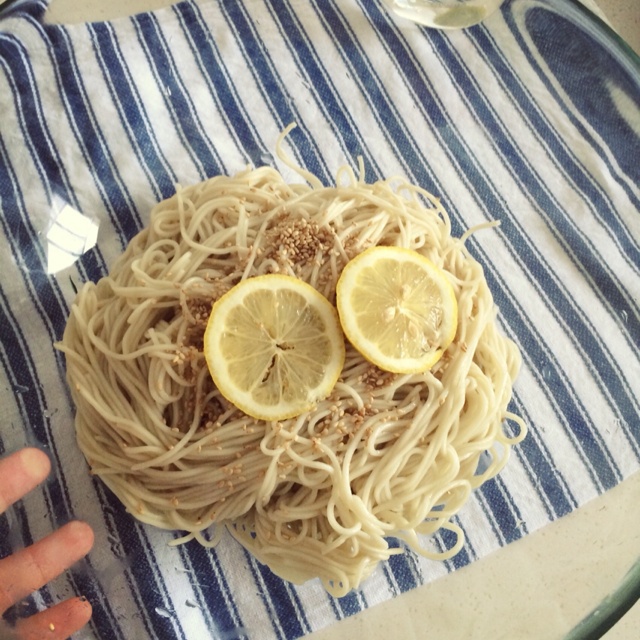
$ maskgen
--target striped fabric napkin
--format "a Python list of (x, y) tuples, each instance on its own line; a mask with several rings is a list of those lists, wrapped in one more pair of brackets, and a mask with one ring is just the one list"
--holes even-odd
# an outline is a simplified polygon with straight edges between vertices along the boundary
[[(247, 638), (292, 640), (461, 567), (565, 515), (620, 482), (640, 467), (640, 165), (638, 161), (640, 109), (640, 63), (610, 40), (605, 28), (568, 0), (510, 0), (483, 25), (454, 33), (429, 30), (392, 16), (379, 0), (187, 0), (167, 9), (106, 23), (61, 26), (44, 24), (45, 0), (18, 0), (0, 12), (0, 336), (0, 454), (34, 443), (50, 453), (55, 471), (45, 485), (0, 519), (0, 556), (41, 537), (73, 517), (86, 520), (96, 529), (96, 548), (73, 571), (33, 596), (18, 613), (26, 614), (75, 593), (86, 595), (94, 606), (94, 620), (78, 637), (111, 640)], [(297, 587), (277, 579), (228, 537), (212, 552), (192, 542), (178, 548), (166, 546), (172, 535), (135, 522), (99, 480), (92, 479), (74, 440), (73, 409), (64, 379), (64, 359), (52, 346), (60, 338), (78, 283), (102, 277), (133, 235), (146, 224), (152, 204), (173, 194), (175, 183), (190, 184), (252, 165), (273, 164), (295, 180), (272, 156), (278, 133), (294, 120), (299, 126), (285, 143), (296, 161), (330, 184), (338, 167), (363, 158), (369, 180), (400, 174), (440, 196), (452, 219), (455, 236), (477, 223), (498, 219), (502, 226), (473, 235), (469, 248), (482, 264), (500, 310), (501, 330), (518, 343), (525, 358), (511, 407), (528, 421), (531, 430), (499, 477), (477, 491), (456, 519), (468, 537), (463, 551), (448, 563), (429, 562), (408, 553), (384, 563), (360, 589), (339, 600), (328, 596), (317, 581)]]

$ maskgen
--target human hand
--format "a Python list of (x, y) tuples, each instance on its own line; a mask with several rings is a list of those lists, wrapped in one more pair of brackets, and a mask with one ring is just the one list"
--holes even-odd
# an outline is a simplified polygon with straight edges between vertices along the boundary
[[(94, 538), (92, 529), (84, 522), (72, 521), (34, 544), (0, 560), (0, 615), (5, 613), (7, 609), (56, 577), (89, 552)], [(55, 605), (30, 617), (18, 621), (12, 631), (12, 636), (19, 640), (61, 640), (67, 638), (86, 624), (91, 616), (91, 606), (83, 597), (75, 597)], [(26, 448), (0, 460), (0, 514), (44, 480), (50, 472), (50, 461), (46, 454), (36, 448)], [(4, 638), (4, 627), (0, 626), (0, 637)]]

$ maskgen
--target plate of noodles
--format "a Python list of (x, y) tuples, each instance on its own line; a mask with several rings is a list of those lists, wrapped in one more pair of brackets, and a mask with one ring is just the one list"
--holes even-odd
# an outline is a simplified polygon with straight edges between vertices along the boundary
[[(495, 319), (497, 311), (479, 263), (466, 251), (465, 238), (452, 239), (447, 214), (435, 197), (408, 184), (379, 181), (371, 185), (348, 169), (337, 176), (337, 186), (324, 187), (313, 175), (303, 174), (309, 185), (287, 184), (276, 170), (264, 166), (182, 189), (152, 210), (149, 227), (134, 237), (107, 277), (84, 286), (77, 296), (59, 348), (65, 353), (68, 382), (75, 402), (78, 443), (90, 466), (137, 519), (160, 528), (187, 532), (176, 544), (194, 539), (206, 546), (216, 546), (225, 530), (278, 576), (299, 584), (318, 577), (333, 596), (341, 597), (358, 588), (380, 562), (403, 550), (388, 544), (387, 538), (398, 538), (426, 558), (446, 560), (458, 553), (465, 539), (461, 528), (450, 520), (474, 489), (496, 475), (507, 461), (509, 449), (527, 434), (523, 419), (507, 410), (521, 359), (517, 346), (500, 334)], [(346, 265), (369, 247), (408, 248), (439, 265), (453, 284), (459, 312), (455, 337), (435, 366), (413, 373), (393, 373), (374, 364), (345, 338), (346, 360), (336, 384), (316, 400), (313, 407), (286, 419), (256, 419), (228, 400), (213, 381), (205, 355), (205, 330), (213, 304), (244, 280), (270, 274), (283, 274), (303, 280), (335, 304), (338, 279)], [(418, 538), (443, 529), (454, 536), (451, 548), (429, 549)], [(413, 313), (422, 320), (428, 308), (422, 298)], [(254, 352), (242, 362), (245, 368), (258, 354)], [(420, 203), (418, 195), (431, 201), (430, 208)], [(503, 422), (516, 423), (513, 433)], [(263, 318), (256, 314), (255, 332)]]
[(15, 97), (0, 128), (0, 197), (9, 214), (1, 235), (11, 257), (3, 294), (6, 328), (7, 423), (21, 425), (2, 439), (3, 451), (33, 440), (50, 451), (56, 474), (17, 516), (24, 541), (76, 516), (91, 523), (97, 544), (85, 562), (43, 593), (45, 603), (71, 591), (88, 596), (95, 610), (86, 638), (299, 638), (461, 569), (534, 534), (620, 486), (640, 469), (640, 249), (638, 148), (640, 111), (640, 61), (604, 25), (575, 3), (561, 0), (509, 0), (487, 22), (464, 31), (434, 31), (393, 16), (381, 2), (188, 1), (112, 20), (61, 26), (45, 22), (41, 2), (23, 0), (0, 13), (4, 90)]

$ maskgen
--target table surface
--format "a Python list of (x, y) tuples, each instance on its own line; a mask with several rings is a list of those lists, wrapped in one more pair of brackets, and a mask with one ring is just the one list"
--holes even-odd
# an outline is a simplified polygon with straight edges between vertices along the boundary
[(640, 3), (636, 0), (595, 0), (598, 7), (606, 17), (609, 22), (613, 27), (634, 50), (634, 51), (640, 55)]
[[(556, 616), (571, 626), (618, 585), (629, 568), (629, 558), (637, 557), (640, 546), (640, 513), (630, 514), (629, 505), (640, 504), (640, 473), (636, 473), (616, 488), (550, 525), (453, 574), (368, 610), (309, 637), (315, 640), (337, 640), (361, 635), (373, 640), (391, 637), (401, 637), (407, 640), (424, 638), (426, 628), (430, 638), (516, 638), (525, 630), (528, 638), (546, 637), (549, 620)], [(108, 19), (142, 10), (154, 9), (171, 4), (171, 0), (52, 0), (48, 20), (61, 23)], [(629, 0), (583, 0), (587, 6), (602, 17), (640, 54), (640, 1)], [(634, 640), (640, 625), (640, 603), (637, 603), (605, 636), (606, 640)], [(469, 620), (460, 622), (460, 602), (466, 602)], [(540, 602), (523, 611), (522, 602)], [(554, 611), (549, 611), (549, 602), (562, 602)], [(572, 598), (560, 597), (568, 589), (572, 591)], [(473, 634), (468, 635), (472, 620)]]

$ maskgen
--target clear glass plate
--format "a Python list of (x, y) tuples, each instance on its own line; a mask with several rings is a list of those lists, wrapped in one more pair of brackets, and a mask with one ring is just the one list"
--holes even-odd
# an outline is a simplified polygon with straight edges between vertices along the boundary
[[(531, 333), (547, 329), (514, 275), (528, 254), (526, 238), (519, 225), (525, 226), (546, 260), (557, 246), (553, 269), (547, 280), (544, 259), (526, 271), (534, 274), (530, 295), (558, 302), (553, 323), (579, 318), (581, 330), (564, 327), (562, 348), (586, 339), (595, 370), (606, 353), (590, 332), (591, 317), (640, 342), (635, 304), (609, 287), (619, 286), (640, 297), (637, 279), (619, 283), (615, 271), (620, 264), (629, 274), (640, 269), (640, 59), (599, 19), (572, 0), (509, 0), (486, 23), (465, 31), (442, 33), (428, 30), (389, 15), (382, 2), (186, 2), (136, 19), (72, 26), (47, 25), (41, 33), (50, 48), (42, 60), (62, 61), (69, 41), (76, 47), (68, 65), (98, 56), (99, 43), (112, 47), (97, 68), (95, 83), (119, 55), (135, 55), (136, 62), (108, 90), (127, 88), (126, 79), (146, 89), (137, 94), (148, 112), (182, 98), (201, 96), (203, 83), (180, 95), (170, 65), (151, 67), (146, 48), (182, 38), (182, 29), (191, 24), (198, 40), (194, 50), (210, 52), (209, 62), (231, 70), (246, 82), (233, 85), (231, 72), (206, 89), (218, 98), (237, 102), (245, 111), (207, 111), (194, 97), (193, 109), (207, 125), (215, 119), (215, 157), (230, 172), (246, 163), (273, 160), (250, 136), (269, 146), (296, 109), (305, 138), (290, 141), (302, 164), (325, 174), (362, 154), (371, 177), (400, 173), (442, 195), (457, 232), (492, 216), (504, 218), (500, 230), (473, 236), (472, 250), (485, 265), (504, 311), (504, 328), (521, 341), (528, 358), (520, 392), (532, 415), (532, 436), (507, 467), (501, 481), (477, 493), (470, 512), (460, 513), (472, 541), (463, 558), (446, 566), (425, 565), (416, 560), (391, 568), (382, 583), (385, 593), (371, 587), (343, 604), (322, 600), (312, 587), (296, 589), (266, 579), (253, 564), (250, 588), (224, 596), (251, 599), (255, 576), (262, 600), (269, 601), (270, 586), (282, 600), (275, 600), (280, 637), (291, 640), (301, 603), (323, 602), (322, 614), (309, 610), (304, 634), (335, 620), (357, 614), (373, 639), (382, 634), (379, 621), (386, 617), (391, 632), (414, 621), (415, 638), (432, 625), (425, 604), (436, 589), (446, 601), (451, 578), (478, 586), (462, 599), (450, 598), (447, 625), (438, 638), (468, 637), (469, 628), (487, 624), (485, 636), (598, 638), (639, 598), (640, 572), (632, 544), (620, 552), (607, 548), (603, 533), (611, 526), (608, 500), (638, 469), (639, 425), (633, 395), (640, 399), (639, 378), (619, 376), (624, 357), (614, 357), (604, 374), (605, 408), (596, 404), (592, 416), (579, 405), (558, 376), (571, 373), (571, 357), (557, 369)], [(110, 625), (130, 623), (136, 629), (163, 629), (199, 613), (204, 602), (188, 596), (168, 607), (171, 597), (157, 575), (178, 575), (188, 587), (186, 563), (177, 569), (170, 563), (191, 561), (189, 549), (165, 562), (148, 563), (153, 550), (163, 547), (168, 537), (145, 529), (136, 556), (126, 552), (127, 539), (141, 531), (114, 500), (105, 499), (80, 471), (70, 424), (71, 410), (53, 357), (49, 368), (53, 373), (40, 388), (42, 396), (30, 400), (33, 387), (22, 383), (6, 388), (3, 397), (8, 429), (2, 431), (2, 449), (46, 443), (57, 471), (41, 497), (26, 501), (9, 525), (14, 541), (25, 530), (44, 532), (72, 515), (90, 520), (105, 542), (89, 564), (80, 568), (75, 583), (89, 586), (104, 597), (96, 599), (95, 637), (110, 637)], [(98, 249), (111, 261), (122, 251), (123, 239), (142, 225), (151, 204), (174, 187), (168, 178), (150, 187), (133, 154), (122, 154), (122, 182), (102, 182), (108, 161), (88, 171), (82, 153), (63, 158), (69, 182), (79, 194), (76, 206), (99, 219)], [(31, 266), (35, 263), (7, 260), (8, 305), (26, 327), (33, 317), (32, 290), (20, 286), (26, 272), (36, 288), (52, 281)], [(30, 218), (40, 239), (31, 245), (21, 235), (18, 250), (37, 262), (50, 212), (36, 175), (24, 191)], [(583, 249), (587, 258), (580, 264), (609, 313), (592, 316), (592, 307), (570, 304), (566, 281)], [(168, 153), (155, 165), (184, 184), (195, 182), (214, 166), (201, 157)], [(536, 582), (532, 592), (516, 592), (506, 578), (513, 566), (526, 571), (534, 563), (549, 567), (548, 575), (564, 575), (555, 592)], [(36, 22), (20, 23), (20, 11), (30, 4), (30, 21), (43, 5), (34, 2), (8, 2), (0, 25), (10, 39), (41, 34)], [(578, 572), (551, 574), (551, 565), (571, 564), (557, 552), (536, 556), (556, 529), (583, 554)], [(153, 117), (119, 136), (119, 118), (129, 116), (125, 109), (99, 130), (110, 144), (123, 146), (154, 127)], [(223, 574), (233, 581), (251, 562), (227, 544), (219, 558)], [(630, 571), (616, 590), (607, 588), (619, 575), (602, 576), (597, 562), (622, 554)], [(45, 367), (48, 333), (29, 328), (33, 367)], [(640, 517), (635, 504), (618, 512), (616, 525), (640, 532)], [(535, 628), (517, 629), (517, 618), (541, 605), (542, 637)], [(555, 431), (543, 410), (548, 398), (562, 406), (563, 428)], [(274, 40), (292, 38), (298, 47), (286, 56), (264, 54)], [(43, 601), (53, 601), (69, 594), (73, 581), (52, 585)], [(106, 201), (129, 225), (120, 237), (107, 213)], [(67, 140), (57, 141), (55, 127), (48, 150), (57, 146), (65, 151), (77, 144), (70, 128)], [(200, 142), (196, 119), (180, 130), (183, 140)], [(69, 302), (76, 272), (57, 275)], [(259, 124), (241, 128), (238, 120), (254, 109), (261, 111)], [(353, 627), (331, 624), (326, 637), (350, 637)], [(102, 273), (90, 251), (81, 261), (84, 273)], [(508, 565), (487, 581), (489, 562), (507, 557)], [(404, 598), (416, 594), (422, 604), (394, 615)], [(548, 391), (536, 401), (527, 395), (531, 380)], [(52, 94), (74, 77), (60, 75), (47, 85)], [(159, 76), (168, 82), (155, 103), (149, 99)], [(149, 7), (122, 1), (120, 16)], [(564, 484), (575, 468), (585, 469), (568, 492)], [(263, 90), (254, 102), (242, 98), (255, 84)], [(251, 56), (262, 56), (260, 71), (248, 73)], [(58, 169), (52, 161), (37, 168), (49, 177)], [(0, 131), (18, 140), (29, 127)], [(217, 634), (231, 637), (234, 627), (221, 622)], [(54, 505), (44, 526), (39, 505)], [(88, 98), (97, 111), (108, 92)], [(58, 12), (56, 21), (74, 23), (73, 5), (65, 20)], [(60, 315), (50, 320), (56, 333), (65, 321)], [(21, 204), (17, 198), (2, 202), (4, 211)], [(84, 95), (58, 109), (83, 106)], [(210, 43), (230, 48), (217, 58)], [(171, 47), (154, 50), (170, 62)], [(572, 380), (586, 404), (589, 392)], [(104, 513), (94, 506), (98, 493), (106, 506)], [(23, 370), (5, 365), (18, 381)], [(606, 247), (592, 259), (591, 245)], [(580, 605), (568, 611), (580, 589)], [(116, 205), (115, 192), (130, 200)], [(271, 620), (263, 619), (266, 638)]]

